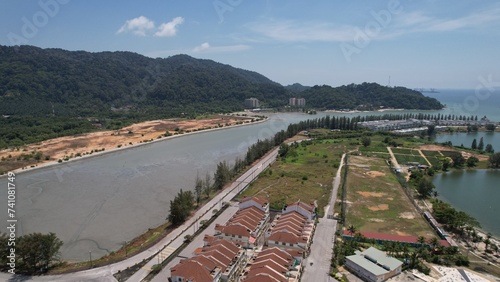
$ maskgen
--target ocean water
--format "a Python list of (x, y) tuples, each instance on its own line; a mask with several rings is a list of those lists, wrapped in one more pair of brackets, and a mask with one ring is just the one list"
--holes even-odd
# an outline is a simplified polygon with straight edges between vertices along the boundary
[(466, 90), (462, 89), (438, 89), (439, 93), (424, 93), (424, 95), (438, 99), (442, 103), (447, 107), (439, 112), (445, 114), (475, 116), (481, 117), (485, 116), (493, 121), (500, 121), (500, 88), (493, 91), (484, 88), (479, 90), (471, 89)]
[[(480, 223), (485, 231), (492, 233), (495, 237), (500, 237), (500, 205), (496, 204), (500, 197), (500, 188), (498, 184), (500, 180), (500, 171), (496, 170), (460, 170), (436, 175), (433, 180), (439, 194), (439, 198), (449, 203), (455, 208), (463, 211), (476, 218)], [(436, 93), (425, 93), (423, 94), (437, 99), (447, 106), (440, 113), (444, 114), (476, 116), (480, 118), (485, 116), (492, 121), (500, 122), (500, 89), (489, 90), (485, 88), (466, 90), (443, 89)], [(500, 152), (500, 132), (492, 133), (479, 132), (473, 133), (441, 134), (435, 137), (437, 142), (451, 141), (455, 145), (463, 145), (469, 148), (473, 139), (484, 138), (485, 144), (491, 143), (496, 152)]]

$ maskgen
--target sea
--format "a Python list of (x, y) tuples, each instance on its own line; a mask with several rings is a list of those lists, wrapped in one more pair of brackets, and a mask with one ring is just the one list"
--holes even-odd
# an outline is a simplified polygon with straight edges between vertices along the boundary
[[(440, 199), (449, 203), (457, 209), (464, 211), (478, 220), (482, 229), (498, 238), (500, 237), (500, 198), (500, 170), (464, 170), (462, 171), (453, 171), (436, 175), (433, 180)], [(485, 117), (492, 121), (500, 122), (500, 89), (493, 89), (493, 91), (480, 87), (476, 89), (466, 90), (442, 89), (437, 93), (423, 93), (427, 96), (433, 97), (446, 104), (446, 108), (439, 112), (443, 114), (462, 115)], [(474, 138), (478, 141), (483, 136), (485, 144), (491, 143), (496, 152), (500, 152), (500, 133), (491, 133), (480, 132), (476, 133), (441, 134), (436, 137), (437, 142), (452, 141), (453, 145), (463, 145), (469, 148)]]

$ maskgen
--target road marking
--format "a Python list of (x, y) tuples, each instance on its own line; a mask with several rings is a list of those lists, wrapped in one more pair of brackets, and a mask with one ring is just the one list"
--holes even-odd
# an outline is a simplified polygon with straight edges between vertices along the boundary
[(160, 258), (158, 259), (162, 261), (165, 259), (173, 253), (176, 249), (177, 248), (170, 247), (166, 247), (156, 256)]

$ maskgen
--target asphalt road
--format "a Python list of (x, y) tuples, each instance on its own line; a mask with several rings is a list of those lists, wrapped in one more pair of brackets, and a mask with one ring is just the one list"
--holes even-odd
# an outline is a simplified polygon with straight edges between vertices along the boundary
[[(0, 281), (69, 281), (93, 281), (100, 282), (117, 281), (112, 274), (132, 266), (150, 257), (161, 250), (163, 255), (159, 259), (165, 259), (170, 251), (170, 253), (181, 245), (185, 235), (189, 235), (193, 234), (195, 228), (199, 225), (199, 221), (211, 217), (213, 209), (220, 209), (223, 202), (230, 202), (237, 194), (243, 190), (266, 168), (275, 160), (278, 153), (278, 149), (274, 149), (255, 164), (247, 171), (202, 207), (190, 218), (183, 224), (169, 234), (158, 243), (147, 250), (125, 260), (117, 263), (101, 267), (73, 273), (60, 275), (35, 276), (29, 277), (9, 274), (7, 273), (0, 273)], [(158, 262), (158, 256), (156, 256), (149, 263), (127, 281), (141, 281), (150, 271), (152, 266)]]

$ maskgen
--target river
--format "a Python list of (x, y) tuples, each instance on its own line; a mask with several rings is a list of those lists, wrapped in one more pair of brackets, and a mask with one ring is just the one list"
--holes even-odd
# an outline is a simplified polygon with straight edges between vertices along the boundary
[(459, 170), (449, 172), (436, 174), (433, 179), (433, 183), (436, 185), (436, 189), (439, 194), (438, 198), (449, 203), (456, 208), (463, 211), (476, 218), (481, 224), (483, 230), (491, 233), (498, 238), (500, 235), (500, 220), (498, 216), (500, 213), (500, 187), (498, 184), (500, 181), (500, 170)]
[[(349, 114), (343, 113), (319, 113), (313, 116), (299, 113), (270, 114), (269, 121), (257, 124), (189, 135), (169, 139), (90, 158), (76, 160), (50, 167), (19, 173), (16, 179), (16, 192), (17, 236), (34, 232), (54, 232), (64, 243), (61, 253), (63, 259), (71, 261), (87, 260), (90, 250), (94, 258), (102, 256), (121, 247), (124, 242), (128, 241), (152, 227), (162, 224), (167, 216), (170, 202), (180, 189), (192, 189), (197, 172), (202, 178), (207, 172), (212, 174), (218, 162), (225, 160), (230, 162), (238, 156), (244, 156), (248, 147), (259, 139), (264, 139), (298, 121), (330, 115), (335, 116), (356, 116), (360, 113)], [(7, 226), (7, 213), (3, 211), (0, 215), (0, 228), (5, 231)], [(447, 108), (441, 111), (427, 111), (427, 113), (448, 113), (454, 109)], [(0, 187), (7, 187), (7, 181), (4, 176), (0, 181)], [(0, 200), (6, 204), (7, 193), (1, 193)], [(401, 113), (401, 111), (388, 111), (387, 113)], [(365, 113), (370, 115), (384, 113)]]

